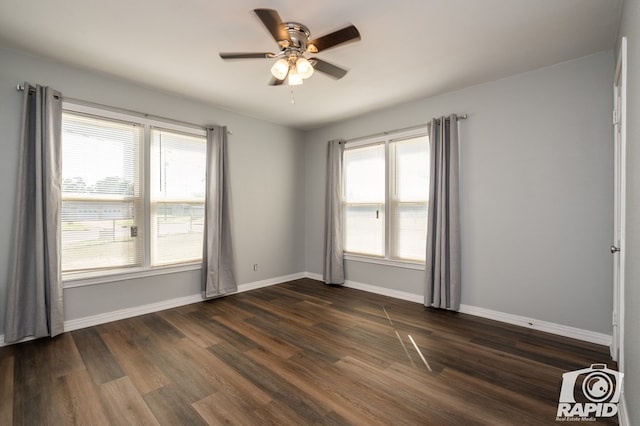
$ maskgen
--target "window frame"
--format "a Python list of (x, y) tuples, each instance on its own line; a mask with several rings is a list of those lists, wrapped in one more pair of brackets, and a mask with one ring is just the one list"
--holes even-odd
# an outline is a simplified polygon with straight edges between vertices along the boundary
[[(193, 263), (199, 263), (203, 259), (189, 259), (169, 261), (160, 261), (158, 257), (158, 253), (153, 251), (153, 247), (157, 241), (158, 235), (154, 232), (150, 232), (154, 225), (154, 207), (157, 208), (160, 204), (169, 205), (179, 205), (202, 206), (203, 213), (206, 205), (205, 190), (202, 198), (182, 197), (157, 198), (157, 194), (151, 188), (150, 182), (148, 197), (149, 203), (149, 218), (150, 226), (149, 228), (150, 234), (149, 238), (151, 245), (149, 252), (151, 267), (155, 268), (166, 267), (173, 265), (181, 265)], [(166, 132), (191, 137), (202, 135), (169, 129), (165, 126), (160, 127), (152, 125), (149, 129), (149, 137), (150, 141), (149, 148), (149, 154), (146, 158), (150, 160), (154, 154), (153, 131)], [(161, 173), (157, 169), (155, 165), (149, 164), (148, 175), (151, 177), (154, 173)], [(202, 159), (203, 165), (206, 171), (206, 132), (205, 134), (204, 147), (205, 149), (204, 158)], [(202, 254), (202, 250), (200, 250), (200, 255)], [(156, 220), (159, 219), (155, 216)]]
[[(392, 244), (397, 243), (397, 237), (391, 235), (393, 221), (398, 219), (392, 214), (391, 210), (396, 203), (392, 198), (392, 191), (391, 186), (393, 183), (391, 179), (392, 173), (395, 166), (391, 164), (391, 153), (390, 145), (395, 142), (422, 137), (429, 137), (428, 125), (407, 130), (394, 132), (387, 132), (381, 135), (377, 135), (369, 137), (359, 138), (352, 141), (348, 141), (345, 145), (345, 152), (349, 149), (362, 148), (382, 144), (384, 145), (385, 176), (384, 225), (384, 256), (379, 256), (356, 253), (346, 251), (346, 245), (343, 257), (346, 260), (418, 270), (425, 270), (425, 261), (417, 261), (405, 259), (400, 259), (392, 257)], [(343, 194), (346, 194), (346, 179), (343, 179)], [(346, 198), (343, 198), (343, 206), (347, 206)], [(346, 243), (346, 216), (345, 218), (345, 241)], [(428, 205), (429, 200), (427, 200), (427, 209)]]
[(198, 126), (191, 126), (185, 123), (180, 123), (167, 119), (151, 117), (147, 115), (108, 107), (76, 102), (65, 100), (62, 105), (63, 112), (82, 114), (110, 120), (116, 120), (141, 125), (143, 135), (139, 153), (140, 190), (142, 202), (140, 225), (143, 231), (141, 266), (108, 268), (90, 271), (67, 272), (62, 274), (63, 288), (70, 288), (174, 273), (202, 269), (202, 260), (198, 261), (152, 266), (151, 261), (151, 228), (152, 224), (151, 211), (151, 192), (150, 188), (151, 174), (150, 164), (151, 142), (151, 128), (157, 128), (206, 138), (206, 128)]

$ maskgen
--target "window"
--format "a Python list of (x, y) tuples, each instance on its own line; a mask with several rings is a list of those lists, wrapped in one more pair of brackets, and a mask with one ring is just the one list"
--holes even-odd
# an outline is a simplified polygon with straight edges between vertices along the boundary
[(201, 260), (202, 255), (204, 217), (206, 152), (206, 142), (203, 138), (159, 129), (151, 129), (152, 152), (151, 167), (151, 182), (152, 264), (157, 265)]
[(109, 274), (148, 271), (154, 268), (200, 262), (202, 255), (206, 157), (206, 138), (204, 130), (190, 128), (131, 115), (65, 103), (62, 119), (62, 174), (61, 255), (63, 278), (68, 279), (102, 276)]
[(384, 143), (374, 145), (345, 150), (343, 162), (345, 185), (345, 218), (346, 236), (345, 246), (348, 252), (384, 257), (385, 251), (385, 149)]
[(139, 227), (142, 210), (141, 189), (139, 170), (139, 156), (142, 139), (142, 128), (134, 124), (75, 114), (64, 113), (62, 121), (62, 211), (61, 216), (62, 272), (119, 267), (140, 266), (142, 261), (142, 246), (134, 233)]
[(429, 181), (429, 146), (427, 133), (423, 130), (386, 139), (361, 141), (347, 145), (344, 156), (345, 250), (351, 254), (395, 261), (424, 263), (425, 259)]

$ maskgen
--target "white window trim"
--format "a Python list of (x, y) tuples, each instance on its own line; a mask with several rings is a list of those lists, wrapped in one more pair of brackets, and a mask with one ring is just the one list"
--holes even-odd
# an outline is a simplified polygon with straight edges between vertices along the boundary
[(391, 132), (364, 138), (358, 138), (345, 144), (345, 149), (366, 147), (380, 144), (384, 144), (385, 152), (385, 181), (387, 184), (385, 188), (385, 253), (384, 257), (344, 251), (343, 260), (375, 264), (415, 270), (425, 270), (426, 266), (426, 262), (390, 258), (391, 248), (390, 246), (391, 242), (390, 234), (391, 230), (391, 217), (390, 210), (392, 202), (390, 199), (390, 189), (389, 185), (390, 179), (389, 152), (389, 147), (390, 143), (412, 138), (429, 135), (428, 125), (403, 131)]
[(143, 186), (143, 216), (141, 221), (146, 237), (144, 243), (142, 261), (142, 266), (137, 267), (105, 269), (97, 271), (63, 273), (62, 279), (63, 288), (72, 288), (120, 281), (168, 274), (202, 269), (202, 262), (197, 262), (165, 265), (151, 266), (150, 252), (151, 246), (151, 228), (149, 183), (150, 175), (147, 171), (149, 165), (147, 157), (151, 147), (150, 128), (159, 128), (194, 135), (206, 137), (206, 129), (202, 127), (179, 124), (170, 120), (154, 118), (147, 115), (104, 106), (95, 106), (85, 103), (78, 103), (70, 101), (63, 101), (62, 106), (63, 111), (87, 114), (95, 116), (135, 123), (142, 126), (144, 138), (141, 153), (141, 165), (143, 172), (141, 182)]
[(148, 269), (141, 267), (104, 270), (101, 275), (96, 275), (95, 271), (88, 273), (70, 273), (63, 277), (63, 288), (72, 288), (114, 282), (140, 278), (149, 277), (202, 269), (202, 262), (195, 263), (165, 266), (158, 266)]
[(376, 257), (359, 254), (345, 252), (343, 256), (344, 260), (351, 261), (389, 266), (408, 269), (421, 270), (425, 270), (425, 263), (415, 262), (388, 258)]

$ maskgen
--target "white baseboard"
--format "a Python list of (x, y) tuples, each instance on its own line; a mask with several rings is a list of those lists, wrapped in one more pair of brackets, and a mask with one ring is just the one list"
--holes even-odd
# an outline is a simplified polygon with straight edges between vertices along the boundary
[[(196, 294), (144, 305), (104, 313), (65, 321), (64, 328), (65, 332), (71, 331), (137, 316), (160, 311), (203, 301), (201, 294)], [(298, 279), (305, 277), (305, 273), (298, 273), (239, 285), (237, 293), (239, 293)], [(0, 337), (0, 347), (6, 346), (3, 333)], [(34, 340), (31, 336), (14, 343), (19, 343)]]
[(297, 274), (292, 274), (275, 278), (253, 282), (252, 283), (242, 284), (238, 286), (238, 293), (265, 287), (282, 283), (299, 279), (307, 277), (305, 273), (295, 273)]
[[(571, 338), (607, 346), (611, 345), (612, 336), (572, 327), (473, 306), (461, 304), (459, 312), (463, 313), (546, 332)], [(202, 301), (201, 295), (197, 294), (164, 301), (105, 313), (66, 321), (64, 325), (64, 331), (70, 331), (168, 309)], [(423, 303), (423, 295), (380, 287), (348, 280), (343, 286), (416, 303)], [(269, 286), (306, 277), (314, 280), (323, 281), (322, 276), (314, 273), (304, 272), (238, 285), (238, 293)], [(4, 346), (4, 335), (0, 335), (0, 347)], [(33, 340), (30, 337), (21, 341)]]
[[(64, 331), (70, 331), (114, 321), (173, 308), (203, 301), (201, 294), (197, 294), (145, 305), (120, 310), (67, 321), (64, 322)], [(239, 285), (237, 293), (239, 293), (305, 277), (303, 272), (280, 277), (243, 284)]]
[(66, 321), (64, 323), (64, 331), (66, 332), (115, 321), (173, 308), (199, 302), (203, 300), (201, 294), (197, 294), (163, 301), (119, 310)]
[(346, 287), (361, 290), (394, 298), (408, 301), (416, 303), (423, 303), (424, 299), (423, 295), (419, 295), (402, 291), (369, 285), (353, 281), (347, 280), (344, 285)]
[[(576, 339), (606, 346), (610, 346), (612, 341), (612, 336), (605, 334), (595, 332), (525, 317), (468, 305), (460, 305), (459, 312), (502, 322)], [(423, 303), (424, 295), (415, 294), (371, 285), (347, 280), (343, 286), (373, 293), (387, 296), (418, 303)], [(322, 281), (322, 276), (318, 274), (308, 273), (305, 275), (309, 278)]]
[(612, 342), (612, 336), (605, 334), (540, 320), (512, 314), (466, 305), (460, 305), (459, 312), (502, 322), (520, 326), (554, 334), (579, 340), (606, 346), (610, 346)]

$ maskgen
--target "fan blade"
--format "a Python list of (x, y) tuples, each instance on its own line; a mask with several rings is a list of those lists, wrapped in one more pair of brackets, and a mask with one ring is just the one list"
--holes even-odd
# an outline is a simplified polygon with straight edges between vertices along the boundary
[(288, 33), (285, 29), (278, 12), (272, 9), (254, 9), (254, 11), (275, 40), (280, 45), (286, 47), (290, 45), (291, 41)]
[(334, 32), (310, 41), (308, 44), (308, 52), (316, 53), (336, 46), (347, 42), (360, 40), (360, 33), (354, 25), (350, 25)]
[(225, 52), (218, 53), (222, 59), (238, 59), (267, 58), (272, 58), (276, 55), (268, 52), (262, 53), (247, 53)]
[(330, 63), (317, 58), (309, 58), (309, 60), (315, 70), (326, 74), (335, 79), (339, 79), (345, 76), (348, 71), (344, 69)]

